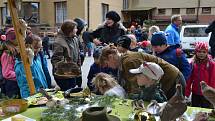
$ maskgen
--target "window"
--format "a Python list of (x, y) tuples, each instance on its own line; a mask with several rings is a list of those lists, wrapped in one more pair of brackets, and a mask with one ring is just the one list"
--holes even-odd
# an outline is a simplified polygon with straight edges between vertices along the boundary
[(203, 7), (202, 10), (202, 14), (211, 14), (211, 7)]
[(7, 11), (7, 5), (6, 7), (2, 7), (1, 10), (1, 21), (2, 23), (0, 24), (5, 25), (6, 19), (7, 14), (8, 16)]
[(128, 9), (128, 0), (123, 0), (123, 9)]
[(109, 11), (109, 5), (107, 4), (102, 3), (102, 22), (105, 21), (106, 17), (105, 17), (107, 12)]
[(184, 31), (184, 37), (208, 37), (208, 33), (207, 35), (205, 32), (206, 27), (194, 27), (192, 28), (185, 28)]
[(195, 8), (187, 8), (186, 10), (186, 14), (195, 14)]
[(26, 2), (22, 3), (22, 5), (21, 16), (25, 19), (27, 23), (39, 23), (39, 3), (35, 2)]
[(68, 3), (65, 2), (56, 2), (55, 5), (55, 22), (56, 24), (60, 24), (64, 22), (65, 19), (66, 21), (67, 15), (67, 8), (66, 4)]
[(158, 14), (161, 15), (165, 15), (166, 11), (166, 9), (158, 9)]
[(172, 14), (180, 14), (180, 8), (172, 8)]

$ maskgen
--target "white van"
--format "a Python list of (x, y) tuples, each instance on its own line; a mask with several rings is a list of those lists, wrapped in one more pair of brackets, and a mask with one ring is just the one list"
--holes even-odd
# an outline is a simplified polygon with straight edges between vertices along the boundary
[(201, 41), (207, 42), (209, 45), (209, 41), (211, 34), (212, 33), (207, 34), (205, 33), (205, 29), (209, 26), (207, 25), (184, 25), (186, 26), (182, 26), (180, 34), (180, 38), (182, 46), (183, 51), (188, 54), (193, 53), (195, 48), (195, 43)]

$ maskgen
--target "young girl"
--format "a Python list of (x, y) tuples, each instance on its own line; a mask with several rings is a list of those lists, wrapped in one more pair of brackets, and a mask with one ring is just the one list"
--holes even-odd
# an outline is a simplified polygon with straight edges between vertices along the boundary
[(125, 91), (117, 82), (111, 75), (104, 73), (99, 73), (96, 75), (97, 76), (93, 78), (93, 82), (96, 88), (100, 93), (104, 95), (115, 96), (123, 98), (125, 98)]
[(208, 53), (208, 47), (207, 43), (203, 42), (197, 42), (195, 48), (195, 55), (191, 62), (192, 70), (192, 72), (188, 80), (187, 79), (187, 84), (185, 92), (185, 96), (188, 97), (189, 97), (191, 92), (192, 92), (191, 103), (192, 101), (192, 106), (198, 107), (202, 107), (206, 108), (210, 107), (210, 103), (206, 100), (202, 94), (200, 83), (201, 81), (205, 81), (208, 85), (214, 88), (215, 88), (215, 74), (214, 76), (215, 68), (215, 62), (213, 61)]
[[(39, 54), (42, 48), (42, 41), (40, 37), (36, 35), (32, 35), (27, 38), (26, 39), (26, 46), (28, 47), (26, 50), (27, 54), (29, 58), (29, 60), (31, 64), (31, 68), (32, 76), (34, 83), (36, 91), (37, 91), (41, 88), (48, 88), (47, 77), (46, 79), (47, 72), (44, 71), (43, 68), (44, 65), (42, 64), (45, 58), (41, 58), (41, 57)], [(24, 98), (28, 98), (26, 97), (30, 96), (30, 93), (25, 73), (23, 63), (19, 56), (16, 60), (15, 69), (16, 74), (18, 82), (18, 84), (20, 88), (21, 97)]]
[(20, 93), (19, 92), (19, 88), (17, 82), (16, 76), (14, 68), (15, 62), (16, 48), (18, 45), (17, 41), (16, 40), (14, 28), (9, 28), (6, 32), (6, 41), (4, 42), (6, 46), (6, 48), (3, 52), (1, 56), (1, 60), (2, 72), (3, 77), (5, 80), (5, 95), (11, 98), (17, 96), (19, 97)]

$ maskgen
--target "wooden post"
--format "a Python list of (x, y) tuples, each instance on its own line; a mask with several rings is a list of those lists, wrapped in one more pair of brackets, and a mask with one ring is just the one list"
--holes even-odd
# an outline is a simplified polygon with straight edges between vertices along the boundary
[(19, 21), (17, 10), (17, 3), (14, 3), (18, 0), (8, 0), (8, 4), (10, 12), (11, 18), (12, 16), (12, 21), (16, 36), (16, 39), (18, 43), (21, 57), (24, 67), (26, 75), (26, 79), (28, 83), (30, 92), (30, 95), (33, 95), (35, 92), (35, 88), (30, 67), (30, 63), (26, 54), (25, 48), (25, 44), (24, 41), (25, 37), (24, 37), (22, 32), (21, 34), (21, 29), (24, 29), (22, 28), (21, 27)]

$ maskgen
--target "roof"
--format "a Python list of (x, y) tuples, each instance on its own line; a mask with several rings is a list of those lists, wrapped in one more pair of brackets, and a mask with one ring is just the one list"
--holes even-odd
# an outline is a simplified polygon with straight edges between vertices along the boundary
[(140, 7), (136, 8), (124, 9), (121, 11), (123, 12), (136, 11), (145, 11), (150, 10), (155, 8), (157, 7)]

